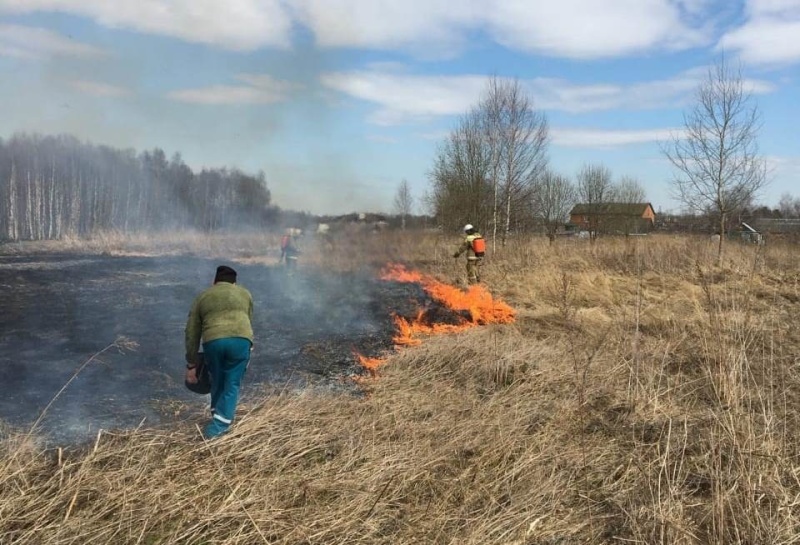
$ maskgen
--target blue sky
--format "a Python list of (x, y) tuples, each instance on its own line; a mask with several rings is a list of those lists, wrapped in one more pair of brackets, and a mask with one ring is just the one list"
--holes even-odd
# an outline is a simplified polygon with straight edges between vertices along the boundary
[(423, 194), (437, 146), (460, 115), (476, 102), (490, 76), (517, 78), (550, 121), (550, 168), (572, 178), (584, 162), (604, 163), (616, 177), (633, 176), (641, 182), (657, 210), (677, 210), (681, 206), (670, 197), (671, 170), (657, 144), (681, 127), (682, 116), (706, 70), (724, 51), (727, 61), (741, 64), (746, 83), (763, 115), (760, 145), (773, 179), (760, 200), (774, 206), (783, 192), (800, 196), (800, 150), (796, 134), (800, 111), (800, 0), (493, 0), (226, 0), (138, 0), (132, 3), (103, 0), (0, 0), (0, 95), (5, 106), (0, 121), (1, 137), (20, 131), (68, 132), (90, 141), (140, 150), (160, 146), (169, 154), (179, 151), (192, 167), (233, 165), (251, 171), (264, 170), (277, 205), (314, 212), (388, 211), (400, 180), (407, 179), (417, 197)]

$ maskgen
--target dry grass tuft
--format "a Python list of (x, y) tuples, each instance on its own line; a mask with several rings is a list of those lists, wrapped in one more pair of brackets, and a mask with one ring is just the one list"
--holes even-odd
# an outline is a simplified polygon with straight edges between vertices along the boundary
[[(303, 544), (356, 543), (564, 544), (593, 543), (795, 543), (800, 541), (800, 475), (797, 468), (800, 389), (800, 330), (796, 327), (800, 298), (800, 269), (795, 248), (730, 246), (725, 263), (719, 267), (705, 239), (652, 237), (633, 240), (601, 240), (595, 245), (565, 240), (551, 248), (542, 240), (515, 240), (486, 261), (485, 276), (494, 293), (519, 309), (517, 322), (428, 339), (423, 345), (398, 352), (366, 386), (363, 398), (323, 392), (266, 392), (261, 405), (242, 408), (233, 433), (213, 443), (203, 443), (196, 429), (101, 432), (94, 444), (71, 451), (44, 451), (23, 434), (5, 437), (0, 458), (0, 533), (3, 543), (270, 543)], [(310, 250), (305, 259), (345, 271), (401, 259), (447, 282), (464, 274), (448, 255), (454, 239), (390, 234), (368, 238), (332, 255)]]

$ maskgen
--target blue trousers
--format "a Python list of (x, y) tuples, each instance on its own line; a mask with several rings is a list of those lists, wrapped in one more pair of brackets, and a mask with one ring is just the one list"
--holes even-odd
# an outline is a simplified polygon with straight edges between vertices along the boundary
[(212, 419), (206, 426), (203, 433), (206, 438), (216, 437), (226, 432), (234, 420), (241, 382), (249, 363), (251, 343), (248, 339), (237, 337), (230, 337), (203, 343), (204, 357), (209, 367), (211, 379), (211, 405)]

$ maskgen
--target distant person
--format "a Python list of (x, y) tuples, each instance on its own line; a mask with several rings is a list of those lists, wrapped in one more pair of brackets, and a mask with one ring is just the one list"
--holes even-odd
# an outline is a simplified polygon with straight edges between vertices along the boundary
[(297, 261), (300, 253), (297, 244), (297, 237), (299, 233), (299, 229), (289, 228), (281, 238), (281, 255), (280, 262), (284, 263), (289, 275), (293, 275), (297, 266)]
[(330, 229), (330, 225), (326, 223), (320, 223), (317, 227), (316, 234), (318, 239), (326, 246), (328, 250), (334, 250), (335, 248), (334, 240), (333, 235)]
[(201, 293), (194, 301), (188, 316), (185, 331), (185, 344), (187, 368), (185, 381), (190, 384), (196, 383), (198, 379), (196, 372), (197, 358), (201, 337), (205, 363), (209, 368), (211, 380), (211, 408), (212, 418), (203, 431), (204, 438), (214, 438), (226, 432), (234, 420), (241, 381), (249, 364), (253, 341), (252, 319), (253, 305), (251, 294), (244, 288), (236, 285), (237, 272), (228, 266), (218, 266), (213, 285)]
[(466, 237), (452, 257), (457, 258), (464, 253), (466, 253), (467, 265), (466, 263), (467, 278), (469, 285), (480, 283), (480, 269), (485, 253), (485, 241), (480, 233), (470, 224), (466, 224), (463, 229)]

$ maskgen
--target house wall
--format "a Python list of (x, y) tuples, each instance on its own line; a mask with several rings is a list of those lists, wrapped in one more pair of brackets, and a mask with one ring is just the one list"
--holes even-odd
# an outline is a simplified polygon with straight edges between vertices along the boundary
[(574, 214), (570, 216), (570, 223), (583, 227), (587, 226), (588, 225), (588, 221), (584, 220), (584, 215)]
[[(588, 215), (574, 214), (570, 214), (570, 223), (583, 227), (588, 227), (590, 223)], [(655, 214), (652, 209), (653, 208), (648, 207), (641, 217), (642, 220), (645, 220), (651, 224), (655, 222)], [(602, 223), (609, 218), (604, 215), (598, 215), (599, 223)], [(614, 219), (619, 219), (615, 217)]]

